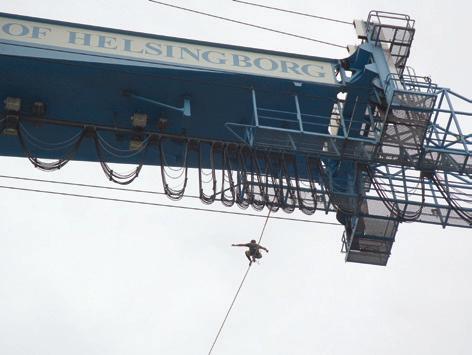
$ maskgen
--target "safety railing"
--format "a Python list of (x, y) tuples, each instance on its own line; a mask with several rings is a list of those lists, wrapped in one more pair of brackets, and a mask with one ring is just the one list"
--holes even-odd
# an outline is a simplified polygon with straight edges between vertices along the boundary
[(367, 22), (367, 30), (369, 41), (388, 50), (394, 60), (395, 65), (400, 73), (403, 73), (409, 54), (415, 31), (414, 27), (415, 21), (407, 15), (389, 12), (377, 11), (370, 11)]
[(253, 111), (251, 124), (226, 123), (227, 128), (242, 141), (252, 147), (317, 155), (337, 158), (346, 157), (369, 159), (374, 150), (374, 146), (380, 141), (382, 130), (382, 118), (369, 106), (360, 109), (361, 105), (354, 101), (352, 114), (346, 117), (344, 111), (345, 103), (341, 100), (335, 99), (329, 102), (325, 100), (320, 102), (327, 114), (316, 114), (302, 110), (302, 105), (316, 107), (316, 99), (301, 97), (292, 94), (293, 111), (273, 108), (262, 100), (258, 100), (253, 89), (252, 94)]

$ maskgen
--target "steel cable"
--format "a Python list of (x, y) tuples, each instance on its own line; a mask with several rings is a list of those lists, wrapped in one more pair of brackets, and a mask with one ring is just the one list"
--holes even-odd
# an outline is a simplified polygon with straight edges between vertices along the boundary
[[(0, 185), (1, 189), (41, 193), (62, 196), (82, 198), (114, 202), (134, 204), (160, 207), (164, 207), (187, 210), (206, 212), (233, 215), (245, 216), (261, 218), (266, 218), (266, 216), (262, 215), (248, 213), (219, 210), (215, 210), (204, 208), (183, 206), (143, 201), (106, 197), (82, 194), (61, 192), (46, 190), (27, 188), (16, 187), (3, 185)], [(270, 219), (283, 220), (287, 221), (302, 222), (337, 226), (341, 226), (337, 223), (313, 220), (285, 217), (271, 216)]]
[(350, 25), (354, 25), (350, 22), (327, 17), (310, 14), (295, 11), (291, 10), (283, 9), (275, 7), (260, 4), (249, 2), (237, 0), (233, 0), (233, 2), (235, 2), (253, 6), (264, 8), (277, 11), (293, 14), (309, 17), (318, 19), (323, 20)]
[(154, 0), (147, 0), (150, 2), (161, 5), (189, 12), (196, 14), (202, 15), (213, 18), (238, 24), (251, 27), (268, 31), (284, 35), (306, 40), (340, 48), (346, 48), (346, 46), (341, 45), (330, 42), (324, 41), (309, 37), (307, 37), (279, 30), (263, 26), (253, 24), (225, 17), (204, 12), (196, 10), (163, 2)]
[[(208, 355), (212, 355), (211, 354), (215, 345), (218, 340), (222, 330), (226, 322), (240, 292), (248, 274), (250, 270), (251, 266), (251, 263), (247, 268), (247, 269), (232, 301), (224, 318), (219, 328), (215, 338), (212, 344), (208, 353)], [(270, 208), (266, 218), (259, 238), (258, 243), (259, 245), (261, 243), (271, 212)]]

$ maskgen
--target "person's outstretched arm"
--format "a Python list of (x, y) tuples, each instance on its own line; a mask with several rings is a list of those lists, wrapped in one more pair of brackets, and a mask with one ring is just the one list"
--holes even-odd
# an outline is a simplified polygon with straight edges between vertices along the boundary
[(245, 247), (248, 245), (246, 244), (232, 244), (233, 247), (237, 246), (238, 247)]
[(270, 251), (268, 249), (260, 245), (259, 244), (260, 249), (262, 249), (268, 253)]

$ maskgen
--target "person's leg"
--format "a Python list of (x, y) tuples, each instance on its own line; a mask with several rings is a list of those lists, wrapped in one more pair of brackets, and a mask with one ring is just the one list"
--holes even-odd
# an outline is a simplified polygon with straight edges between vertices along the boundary
[(250, 252), (248, 249), (245, 253), (246, 256), (249, 261), (252, 262)]
[(262, 258), (262, 255), (260, 251), (259, 251), (255, 254), (255, 258), (259, 259)]

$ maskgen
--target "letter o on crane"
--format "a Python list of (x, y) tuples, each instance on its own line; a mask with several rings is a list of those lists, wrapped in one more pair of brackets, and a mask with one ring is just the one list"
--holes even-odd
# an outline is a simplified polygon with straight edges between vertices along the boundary
[(277, 70), (279, 66), (277, 62), (269, 58), (267, 58), (261, 57), (254, 60), (254, 62), (255, 66), (262, 70), (267, 71), (273, 71)]
[(25, 36), (29, 34), (29, 29), (25, 25), (17, 23), (7, 23), (2, 26), (2, 31), (7, 34), (13, 36), (20, 37)]

